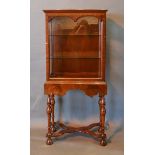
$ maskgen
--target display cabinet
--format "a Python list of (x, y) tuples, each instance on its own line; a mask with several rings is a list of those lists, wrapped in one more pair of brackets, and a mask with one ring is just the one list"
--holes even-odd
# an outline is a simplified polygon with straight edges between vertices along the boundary
[[(48, 123), (47, 144), (52, 144), (52, 137), (57, 137), (62, 135), (66, 133), (81, 132), (90, 135), (94, 137), (99, 141), (101, 145), (106, 145), (106, 137), (104, 123), (105, 125), (105, 104), (104, 97), (107, 92), (107, 85), (105, 81), (105, 72), (106, 50), (106, 14), (107, 10), (44, 10), (45, 13), (46, 33), (46, 81), (44, 85), (44, 93), (48, 96), (47, 109), (48, 119)], [(54, 117), (54, 109), (55, 101), (54, 96), (56, 95), (63, 96), (68, 90), (72, 90), (75, 89), (83, 91), (86, 95), (91, 96), (98, 94), (99, 96), (100, 121), (98, 123), (94, 123), (87, 126), (77, 128), (73, 127), (67, 126), (61, 122), (55, 122)], [(99, 129), (95, 132), (91, 130), (96, 127)]]

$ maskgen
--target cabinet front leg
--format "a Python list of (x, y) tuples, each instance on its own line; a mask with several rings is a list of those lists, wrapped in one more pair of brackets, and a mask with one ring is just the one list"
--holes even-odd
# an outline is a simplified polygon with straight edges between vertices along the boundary
[(106, 112), (105, 103), (104, 96), (103, 95), (99, 95), (99, 102), (100, 116), (100, 125), (99, 129), (100, 137), (100, 145), (105, 146), (106, 145), (106, 141), (105, 126), (105, 116)]
[(51, 114), (52, 110), (51, 105), (51, 97), (52, 96), (48, 95), (47, 104), (47, 108), (48, 122), (48, 126), (47, 139), (46, 144), (49, 145), (53, 144), (51, 137), (52, 135), (51, 122)]
[(56, 130), (55, 127), (54, 116), (55, 118), (54, 113), (55, 103), (54, 94), (51, 94), (51, 108), (52, 112), (51, 110), (52, 114), (52, 120), (51, 124), (52, 128), (51, 126), (52, 135)]

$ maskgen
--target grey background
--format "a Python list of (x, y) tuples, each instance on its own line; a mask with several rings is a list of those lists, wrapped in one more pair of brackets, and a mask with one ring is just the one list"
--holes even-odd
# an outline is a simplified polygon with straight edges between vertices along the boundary
[[(38, 125), (47, 125), (47, 118), (45, 110), (46, 110), (46, 102), (47, 98), (44, 94), (43, 89), (45, 78), (45, 21), (44, 14), (41, 10), (48, 9), (108, 9), (107, 16), (107, 49), (106, 80), (108, 84), (108, 94), (106, 97), (106, 105), (107, 111), (106, 118), (107, 122), (114, 122), (123, 123), (124, 113), (124, 25), (123, 21), (124, 17), (123, 13), (124, 13), (123, 7), (124, 5), (123, 0), (109, 0), (111, 1), (103, 0), (56, 0), (31, 0), (31, 12), (30, 23), (31, 31), (30, 29), (31, 56), (30, 61), (31, 65), (30, 72), (30, 89), (31, 95), (30, 102), (31, 126)], [(60, 119), (66, 122), (76, 122), (81, 124), (87, 122), (98, 121), (99, 112), (98, 111), (98, 96), (94, 96), (93, 98), (86, 96), (82, 92), (78, 91), (69, 91), (65, 96), (61, 97), (56, 97), (56, 120)]]

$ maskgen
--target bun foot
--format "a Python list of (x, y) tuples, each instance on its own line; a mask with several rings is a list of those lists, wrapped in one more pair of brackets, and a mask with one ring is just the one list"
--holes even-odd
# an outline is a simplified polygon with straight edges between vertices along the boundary
[(107, 144), (107, 143), (103, 138), (100, 142), (101, 147), (102, 146), (106, 146)]
[(53, 144), (52, 139), (47, 139), (46, 144), (48, 145), (52, 145)]

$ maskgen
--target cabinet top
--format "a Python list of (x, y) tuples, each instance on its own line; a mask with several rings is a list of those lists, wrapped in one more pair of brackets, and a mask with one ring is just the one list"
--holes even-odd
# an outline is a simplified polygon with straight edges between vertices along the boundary
[(95, 10), (91, 9), (77, 10), (71, 9), (69, 10), (43, 10), (45, 14), (46, 13), (105, 13), (109, 10)]

